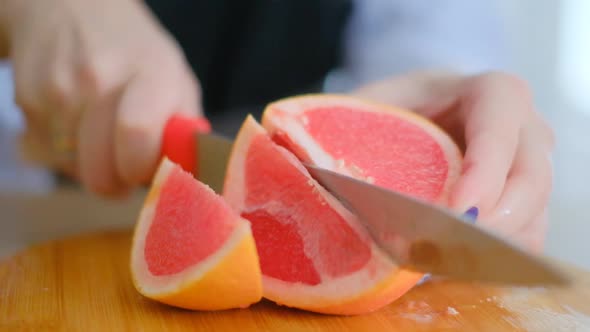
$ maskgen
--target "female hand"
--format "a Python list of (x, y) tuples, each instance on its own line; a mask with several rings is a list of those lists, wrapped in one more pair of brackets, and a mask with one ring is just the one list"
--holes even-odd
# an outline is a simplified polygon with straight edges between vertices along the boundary
[(174, 112), (181, 111), (193, 116), (201, 114), (199, 87), (178, 46), (162, 29), (141, 2), (112, 0), (100, 1), (61, 0), (57, 1), (34, 1), (8, 0), (5, 21), (10, 42), (10, 54), (14, 69), (16, 102), (24, 112), (27, 124), (26, 141), (47, 159), (77, 178), (91, 191), (106, 195), (120, 194), (137, 184), (149, 180), (157, 166), (162, 131), (167, 118)]
[(464, 161), (461, 176), (451, 192), (450, 203), (452, 209), (463, 212), (472, 207), (479, 208), (478, 224), (509, 238), (535, 252), (541, 252), (547, 229), (547, 207), (552, 186), (552, 164), (551, 157), (554, 147), (553, 132), (534, 107), (529, 89), (525, 83), (517, 77), (502, 72), (492, 72), (471, 76), (464, 76), (451, 73), (433, 72), (416, 72), (371, 84), (354, 91), (356, 95), (410, 109), (429, 117), (447, 131), (464, 150)]

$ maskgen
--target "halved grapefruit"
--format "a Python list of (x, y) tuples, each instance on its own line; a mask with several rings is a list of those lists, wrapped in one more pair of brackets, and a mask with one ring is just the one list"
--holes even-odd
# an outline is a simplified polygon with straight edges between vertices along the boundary
[(398, 269), (375, 244), (356, 218), (338, 201), (314, 180), (293, 153), (272, 141), (264, 128), (249, 116), (243, 124), (237, 137), (228, 166), (227, 176), (224, 188), (224, 196), (231, 206), (250, 222), (256, 243), (261, 265), (264, 297), (279, 304), (322, 313), (341, 314), (359, 314), (376, 310), (407, 292), (423, 275)]
[(263, 115), (262, 124), (274, 140), (296, 154), (301, 160), (381, 186), (435, 203), (447, 204), (448, 192), (460, 174), (462, 157), (461, 152), (453, 140), (441, 129), (426, 118), (410, 111), (349, 96), (324, 94), (319, 96), (311, 94), (288, 98), (269, 104)]
[(256, 249), (249, 223), (233, 211), (229, 205), (209, 187), (195, 179), (190, 173), (186, 172), (179, 166), (164, 158), (161, 162), (139, 216), (134, 233), (131, 255), (131, 269), (133, 282), (137, 290), (146, 297), (177, 307), (199, 310), (216, 310), (247, 307), (260, 300), (262, 296), (261, 273)]

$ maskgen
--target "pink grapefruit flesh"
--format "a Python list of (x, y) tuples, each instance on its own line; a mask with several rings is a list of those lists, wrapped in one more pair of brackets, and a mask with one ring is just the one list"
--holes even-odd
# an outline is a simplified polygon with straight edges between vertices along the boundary
[(371, 183), (429, 201), (446, 204), (449, 189), (459, 175), (461, 162), (461, 151), (447, 134), (425, 118), (419, 116), (412, 112), (351, 97), (335, 95), (306, 95), (277, 101), (269, 105), (264, 113), (262, 123), (276, 142), (292, 151), (302, 160), (367, 181)]
[(261, 282), (261, 274), (255, 245), (249, 223), (234, 212), (221, 197), (217, 195), (207, 186), (194, 179), (192, 175), (167, 159), (163, 159), (140, 214), (135, 230), (132, 251), (131, 268), (134, 284), (140, 293), (149, 298), (171, 305), (189, 309), (210, 310), (246, 307), (260, 300), (262, 295)]
[(160, 190), (160, 198), (156, 206), (154, 218), (146, 238), (144, 253), (148, 268), (153, 275), (169, 275), (181, 272), (187, 268), (196, 264), (220, 249), (236, 226), (234, 212), (223, 207), (223, 203), (217, 197), (211, 196), (208, 187), (195, 185), (191, 175), (178, 168), (172, 168), (166, 181)]
[[(370, 258), (370, 249), (367, 244), (334, 209), (327, 208), (328, 202), (324, 196), (312, 193), (318, 186), (298, 165), (294, 157), (273, 143), (267, 135), (257, 135), (251, 140), (245, 166), (246, 184), (246, 206), (253, 207), (242, 214), (247, 219), (253, 221), (252, 228), (258, 246), (271, 250), (263, 251), (261, 256), (263, 272), (267, 275), (284, 280), (290, 279), (296, 281), (299, 274), (305, 284), (318, 284), (320, 280), (311, 260), (304, 255), (304, 248), (300, 230), (305, 229), (313, 230), (315, 235), (331, 240), (327, 242), (316, 240), (315, 247), (317, 258), (326, 262), (318, 262), (326, 268), (325, 273), (331, 277), (354, 272), (364, 266)], [(283, 204), (283, 211), (276, 211), (266, 208), (269, 201)], [(315, 212), (313, 216), (299, 216), (296, 210)], [(344, 256), (350, 257), (340, 264), (332, 264)], [(283, 264), (274, 265), (273, 262), (281, 262), (280, 257), (284, 259)], [(294, 266), (303, 268), (292, 271)], [(289, 207), (296, 204), (295, 210)]]

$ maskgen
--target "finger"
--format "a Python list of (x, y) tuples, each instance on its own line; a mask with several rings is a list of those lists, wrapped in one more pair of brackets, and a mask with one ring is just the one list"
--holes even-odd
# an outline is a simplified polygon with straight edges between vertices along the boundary
[(530, 221), (525, 228), (522, 229), (515, 237), (517, 241), (526, 249), (532, 252), (540, 255), (543, 251), (549, 225), (549, 217), (547, 209), (545, 209), (532, 219)]
[(410, 109), (428, 117), (432, 117), (441, 111), (449, 108), (456, 102), (458, 89), (463, 77), (455, 73), (444, 71), (437, 72), (431, 71), (417, 71), (409, 74), (369, 84), (352, 91), (353, 95), (392, 105), (399, 107)]
[(24, 120), (24, 129), (20, 138), (21, 150), (23, 157), (27, 160), (48, 165), (53, 165), (53, 155), (51, 152), (51, 136), (48, 124), (49, 120), (46, 112), (38, 107), (39, 103), (35, 103), (35, 97), (38, 96), (38, 85), (31, 82), (35, 81), (32, 70), (23, 65), (19, 62), (15, 61), (14, 69), (15, 97), (15, 102), (22, 112)]
[(489, 74), (473, 78), (465, 82), (465, 92), (461, 97), (460, 113), (465, 129), (466, 152), (464, 157), (462, 174), (452, 191), (450, 201), (453, 208), (462, 211), (471, 206), (478, 206), (484, 219), (494, 206), (501, 194), (518, 145), (519, 134), (524, 115), (531, 109), (530, 96), (526, 88), (522, 87), (521, 83), (505, 75), (495, 74)]
[(120, 180), (117, 176), (115, 165), (113, 129), (115, 116), (116, 95), (114, 95), (100, 101), (93, 101), (91, 108), (86, 110), (82, 117), (79, 129), (79, 173), (84, 186), (92, 192), (108, 196), (113, 195), (120, 195), (124, 194), (125, 188)]
[(527, 227), (527, 223), (544, 210), (548, 203), (552, 184), (552, 165), (548, 146), (538, 142), (546, 139), (537, 135), (535, 129), (528, 125), (523, 130), (516, 156), (502, 195), (490, 216), (485, 222), (507, 234), (517, 234)]
[[(78, 136), (82, 106), (75, 91), (72, 73), (69, 67), (67, 55), (63, 54), (57, 54), (47, 65), (45, 69), (39, 71), (39, 86), (37, 90), (39, 94), (34, 97), (37, 105), (37, 112), (44, 128), (41, 130), (48, 136), (46, 140), (46, 151), (50, 156), (49, 165), (69, 176), (75, 178), (79, 177), (75, 157), (78, 150)], [(64, 51), (56, 51), (59, 53)]]
[(17, 49), (13, 51), (12, 57), (14, 58), (13, 65), (14, 97), (16, 105), (22, 110), (26, 125), (26, 129), (28, 137), (34, 137), (43, 142), (48, 142), (49, 134), (46, 124), (46, 117), (43, 113), (37, 98), (41, 94), (40, 84), (38, 83), (40, 80), (36, 73), (41, 69), (33, 59), (34, 55), (26, 52), (21, 52)]
[[(71, 63), (70, 59), (64, 57), (69, 53), (70, 48), (65, 38), (57, 37), (52, 35), (48, 38), (45, 38), (33, 40), (39, 50), (44, 50), (41, 57), (38, 52), (30, 52), (30, 43), (16, 43), (12, 56), (14, 64), (14, 70), (15, 92), (17, 104), (26, 107), (29, 111), (38, 112), (45, 112), (49, 105), (60, 105), (65, 99), (61, 91), (56, 83), (58, 64), (62, 62), (67, 65)], [(69, 32), (61, 31), (60, 36)], [(22, 38), (32, 38), (26, 35)]]
[(546, 207), (545, 208), (531, 219), (526, 222), (524, 227), (516, 233), (504, 235), (505, 237), (516, 245), (535, 254), (539, 254), (543, 252), (549, 225), (549, 215)]
[(72, 32), (66, 28), (60, 31), (61, 36), (54, 41), (47, 50), (51, 55), (44, 61), (38, 61), (41, 65), (37, 74), (39, 78), (40, 89), (39, 101), (43, 104), (39, 107), (45, 108), (65, 119), (72, 117), (72, 113), (78, 113), (76, 108), (80, 103), (80, 97), (76, 90), (74, 79), (74, 72), (76, 65), (76, 59), (74, 55), (79, 51), (74, 49)]
[(43, 61), (39, 61), (36, 54), (29, 52), (22, 52), (18, 49), (14, 51), (16, 57), (14, 62), (15, 100), (23, 112), (26, 122), (26, 134), (27, 140), (41, 142), (36, 144), (51, 156), (52, 140), (55, 130), (73, 132), (77, 131), (77, 119), (71, 110), (78, 101), (74, 93), (75, 91), (71, 73), (71, 60), (69, 56), (71, 49), (71, 45), (67, 43), (68, 38), (59, 38), (55, 40), (46, 40), (42, 46), (45, 52)]
[(126, 89), (120, 103), (117, 115), (115, 136), (116, 144), (116, 165), (119, 176), (127, 184), (134, 185), (148, 181), (156, 169), (160, 156), (160, 150), (163, 131), (166, 122), (172, 113), (178, 112), (193, 116), (201, 114), (197, 87), (190, 77), (179, 78), (171, 75), (164, 75), (159, 71), (151, 71), (136, 76)]

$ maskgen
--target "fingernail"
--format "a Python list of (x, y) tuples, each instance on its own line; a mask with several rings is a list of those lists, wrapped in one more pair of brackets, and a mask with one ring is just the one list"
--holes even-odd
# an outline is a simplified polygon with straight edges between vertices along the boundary
[(417, 285), (420, 285), (430, 280), (431, 278), (431, 274), (428, 273), (426, 274), (418, 281)]
[(465, 212), (463, 216), (473, 223), (475, 223), (477, 219), (479, 213), (479, 209), (476, 207), (471, 207)]

